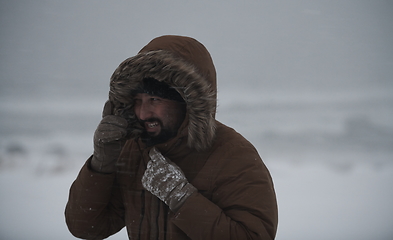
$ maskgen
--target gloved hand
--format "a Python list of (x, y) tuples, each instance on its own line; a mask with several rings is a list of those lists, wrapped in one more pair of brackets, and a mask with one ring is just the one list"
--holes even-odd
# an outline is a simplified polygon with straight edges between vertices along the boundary
[(116, 162), (118, 158), (126, 140), (125, 138), (127, 134), (127, 120), (119, 116), (112, 115), (113, 107), (111, 102), (107, 101), (105, 104), (102, 115), (102, 119), (97, 128), (95, 132), (93, 140), (94, 144), (94, 151), (93, 156), (91, 162), (91, 167), (94, 171), (102, 173), (112, 173), (116, 171)]
[(191, 194), (197, 191), (195, 187), (189, 183), (181, 169), (174, 163), (164, 157), (156, 148), (152, 148), (149, 153), (151, 159), (148, 163), (147, 168), (142, 178), (142, 183), (143, 187), (168, 205), (171, 210), (175, 212), (177, 211)]

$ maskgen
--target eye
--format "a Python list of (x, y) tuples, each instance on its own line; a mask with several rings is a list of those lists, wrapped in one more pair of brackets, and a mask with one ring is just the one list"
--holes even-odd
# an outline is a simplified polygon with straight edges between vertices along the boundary
[(150, 101), (154, 102), (161, 101), (161, 98), (153, 97), (149, 99), (151, 100)]

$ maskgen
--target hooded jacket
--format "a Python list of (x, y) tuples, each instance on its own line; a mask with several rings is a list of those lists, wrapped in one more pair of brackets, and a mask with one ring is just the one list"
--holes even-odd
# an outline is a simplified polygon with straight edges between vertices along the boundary
[[(118, 160), (116, 174), (101, 174), (93, 172), (89, 167), (90, 159), (85, 164), (71, 187), (65, 214), (68, 227), (72, 234), (78, 237), (88, 239), (102, 239), (114, 234), (126, 226), (129, 239), (191, 239), (195, 240), (224, 239), (274, 239), (277, 227), (277, 204), (272, 180), (269, 172), (255, 148), (247, 140), (234, 130), (215, 120), (216, 106), (216, 74), (213, 62), (206, 48), (195, 39), (178, 36), (163, 36), (154, 39), (135, 56), (125, 60), (115, 71), (111, 77), (109, 98), (115, 106), (115, 114), (122, 115), (129, 121), (130, 131), (129, 137)], [(176, 89), (183, 98), (188, 107), (186, 117), (175, 138), (155, 146), (164, 156), (178, 165), (183, 171), (187, 179), (198, 191), (189, 197), (177, 212), (173, 212), (161, 201), (142, 187), (141, 180), (149, 160), (148, 153), (150, 149), (139, 139), (140, 127), (133, 112), (132, 94), (144, 78), (153, 78), (163, 82)]]

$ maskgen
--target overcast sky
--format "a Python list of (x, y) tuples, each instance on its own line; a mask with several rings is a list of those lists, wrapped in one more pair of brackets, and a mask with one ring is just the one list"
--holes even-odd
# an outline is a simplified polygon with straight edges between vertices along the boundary
[(91, 1), (16, 0), (0, 2), (1, 35), (0, 40), (0, 94), (4, 97), (19, 96), (20, 93), (31, 97), (62, 96), (71, 94), (76, 97), (87, 93), (93, 96), (107, 93), (110, 75), (122, 60), (133, 55), (150, 40), (158, 35), (173, 34), (192, 36), (202, 42), (211, 53), (217, 68), (220, 92), (230, 89), (257, 91), (264, 93), (279, 92), (324, 94), (372, 91), (392, 92), (393, 86), (393, 3), (389, 1), (338, 0), (334, 1), (192, 1)]

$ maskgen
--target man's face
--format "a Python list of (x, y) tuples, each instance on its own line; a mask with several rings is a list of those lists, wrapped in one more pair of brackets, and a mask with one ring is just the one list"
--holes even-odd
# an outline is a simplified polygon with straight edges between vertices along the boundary
[(146, 93), (138, 93), (134, 98), (134, 110), (137, 117), (141, 124), (144, 128), (145, 132), (142, 137), (151, 145), (157, 144), (165, 141), (175, 136), (176, 136), (178, 130), (184, 119), (186, 111), (185, 108), (186, 104), (175, 101), (150, 95)]

